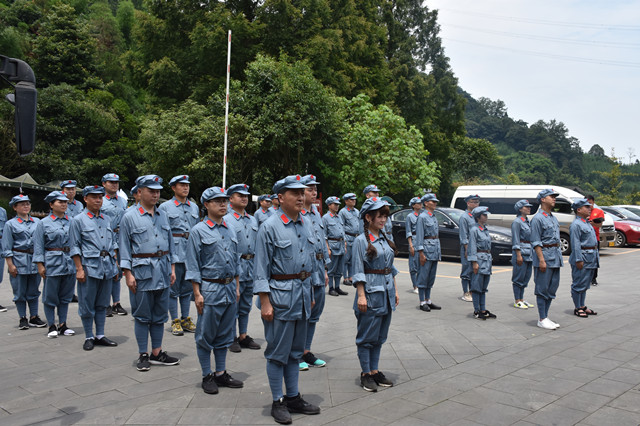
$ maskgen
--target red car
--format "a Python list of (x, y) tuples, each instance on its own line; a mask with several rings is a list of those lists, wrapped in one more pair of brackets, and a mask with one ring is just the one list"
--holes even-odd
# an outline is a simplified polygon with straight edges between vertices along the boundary
[(635, 221), (621, 220), (615, 220), (614, 224), (616, 232), (615, 241), (615, 247), (623, 247), (626, 245), (633, 245), (640, 244), (640, 222)]

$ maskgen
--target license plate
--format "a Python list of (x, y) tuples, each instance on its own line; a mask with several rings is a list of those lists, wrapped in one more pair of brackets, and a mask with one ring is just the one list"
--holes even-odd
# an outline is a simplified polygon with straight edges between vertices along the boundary
[(608, 243), (609, 247), (613, 247), (615, 246), (615, 242), (613, 241), (612, 241)]

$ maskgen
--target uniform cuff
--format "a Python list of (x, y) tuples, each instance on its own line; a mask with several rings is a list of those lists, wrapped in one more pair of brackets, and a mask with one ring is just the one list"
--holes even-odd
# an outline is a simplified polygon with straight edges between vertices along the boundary
[(265, 293), (270, 293), (270, 288), (269, 281), (265, 279), (262, 279), (254, 281), (253, 288), (253, 292), (254, 294)]

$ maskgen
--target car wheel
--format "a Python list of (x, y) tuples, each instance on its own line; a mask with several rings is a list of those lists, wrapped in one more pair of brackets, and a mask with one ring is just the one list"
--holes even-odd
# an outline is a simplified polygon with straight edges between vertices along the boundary
[(615, 246), (618, 247), (624, 247), (626, 244), (626, 236), (620, 231), (616, 230), (615, 241)]
[(563, 256), (569, 256), (571, 252), (571, 248), (570, 239), (568, 235), (564, 233), (560, 233), (560, 245), (561, 251)]

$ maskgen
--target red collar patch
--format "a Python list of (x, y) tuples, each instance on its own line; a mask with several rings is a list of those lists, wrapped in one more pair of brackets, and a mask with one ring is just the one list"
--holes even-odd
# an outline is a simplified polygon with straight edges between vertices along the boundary
[(427, 212), (429, 216), (433, 216), (433, 213), (430, 211)]
[(285, 225), (289, 223), (290, 221), (290, 219), (286, 216), (287, 215), (283, 213), (280, 217), (280, 218)]
[(241, 215), (236, 212), (234, 212), (233, 215), (236, 219), (240, 219)]
[(547, 213), (543, 211), (542, 214), (546, 217), (548, 217), (548, 214)]
[(369, 233), (369, 238), (371, 242), (374, 242), (375, 240), (375, 238), (373, 234), (371, 233)]
[(205, 223), (211, 228), (213, 228), (214, 224), (214, 222), (209, 219), (207, 219)]
[(23, 220), (19, 217), (18, 216), (17, 220), (19, 223), (23, 223)]
[(178, 206), (180, 205), (180, 202), (176, 199), (175, 198), (174, 203), (177, 207)]
[(521, 216), (521, 219), (524, 223), (526, 221), (525, 217)]
[(470, 216), (468, 217), (473, 217), (472, 213), (467, 211), (467, 214)]
[(88, 217), (92, 218), (95, 216), (90, 212), (88, 211), (87, 213)]
[(265, 213), (268, 211), (263, 208), (261, 208), (262, 212)]
[(143, 215), (144, 215), (145, 211), (144, 208), (140, 207), (139, 206), (139, 210), (138, 208), (140, 214)]
[(479, 224), (479, 229), (482, 231), (484, 231), (484, 228), (480, 225)]
[(50, 217), (52, 220), (56, 220), (58, 218), (53, 214), (51, 214)]
[(331, 212), (329, 212), (330, 217), (334, 217), (335, 215)]
[(305, 209), (302, 209), (301, 212), (304, 216), (307, 212)]

